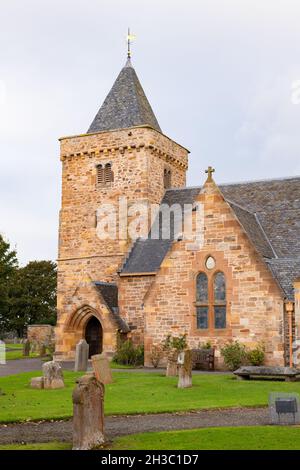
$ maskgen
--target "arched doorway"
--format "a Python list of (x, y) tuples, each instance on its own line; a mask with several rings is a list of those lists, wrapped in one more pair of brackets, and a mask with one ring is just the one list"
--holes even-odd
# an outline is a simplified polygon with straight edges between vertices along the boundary
[(86, 340), (89, 345), (89, 357), (96, 354), (100, 354), (102, 352), (103, 346), (103, 332), (101, 324), (97, 318), (93, 316), (88, 320), (88, 321), (86, 325), (85, 332), (85, 338)]

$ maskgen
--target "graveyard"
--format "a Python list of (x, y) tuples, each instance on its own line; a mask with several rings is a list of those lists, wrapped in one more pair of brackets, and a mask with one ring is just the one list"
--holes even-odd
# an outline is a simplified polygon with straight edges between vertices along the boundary
[[(192, 383), (183, 388), (178, 387), (180, 376), (166, 376), (166, 372), (163, 368), (156, 371), (145, 369), (112, 369), (111, 383), (105, 383), (104, 406), (104, 434), (108, 433), (108, 439), (100, 444), (100, 448), (117, 450), (132, 449), (274, 449), (295, 449), (299, 447), (300, 433), (300, 426), (266, 426), (268, 419), (268, 400), (270, 393), (300, 393), (300, 382), (291, 382), (253, 379), (249, 381), (239, 380), (231, 373), (192, 372)], [(62, 370), (64, 386), (60, 388), (33, 388), (29, 385), (42, 375), (40, 370), (0, 377), (0, 450), (12, 449), (31, 450), (72, 450), (72, 423), (74, 400), (74, 389), (83, 377), (94, 377), (97, 383), (101, 384), (101, 368), (98, 377), (83, 371)], [(121, 431), (112, 431), (116, 425), (125, 421), (120, 427)], [(36, 430), (31, 435), (31, 426), (42, 431), (36, 436)], [(43, 433), (42, 426), (48, 426), (48, 434)], [(95, 403), (94, 408), (99, 409), (100, 404)], [(138, 419), (139, 427), (134, 423)], [(5, 439), (5, 435), (11, 436)]]

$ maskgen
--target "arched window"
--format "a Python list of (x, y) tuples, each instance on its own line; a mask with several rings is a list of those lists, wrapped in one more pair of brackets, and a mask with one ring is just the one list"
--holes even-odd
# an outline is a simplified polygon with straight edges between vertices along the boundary
[(170, 170), (166, 168), (164, 170), (164, 189), (167, 189), (171, 187), (171, 170)]
[(103, 185), (104, 183), (104, 169), (102, 165), (100, 164), (96, 166), (97, 170), (97, 185)]
[(197, 329), (207, 329), (209, 325), (208, 318), (209, 320), (208, 313), (209, 308), (208, 285), (208, 279), (205, 273), (202, 272), (198, 274), (196, 281), (196, 298), (197, 320)]
[(196, 282), (196, 303), (197, 325), (197, 329), (205, 329), (212, 330), (225, 329), (227, 325), (226, 324), (226, 281), (224, 273), (218, 271), (208, 275), (202, 271), (197, 275)]
[(112, 169), (112, 165), (110, 163), (106, 163), (104, 171), (105, 171), (105, 184), (113, 182), (114, 179)]
[(114, 178), (111, 162), (104, 165), (102, 164), (97, 165), (96, 169), (97, 171), (97, 186), (104, 186), (113, 182)]
[(221, 272), (217, 272), (214, 276), (213, 286), (214, 292), (214, 329), (222, 329), (226, 328), (226, 283), (224, 274)]

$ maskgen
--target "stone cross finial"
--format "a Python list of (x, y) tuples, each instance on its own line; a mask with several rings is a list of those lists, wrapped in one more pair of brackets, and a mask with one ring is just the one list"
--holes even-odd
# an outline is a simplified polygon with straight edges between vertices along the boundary
[(209, 174), (208, 175), (207, 180), (207, 182), (211, 182), (212, 180), (212, 175), (215, 171), (216, 170), (212, 167), (210, 165), (206, 171), (205, 169), (205, 173)]

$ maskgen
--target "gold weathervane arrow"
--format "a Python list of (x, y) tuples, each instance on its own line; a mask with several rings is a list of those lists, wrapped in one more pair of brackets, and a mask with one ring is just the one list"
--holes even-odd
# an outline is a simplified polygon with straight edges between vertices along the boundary
[(130, 33), (130, 28), (128, 28), (128, 33), (126, 38), (127, 40), (127, 58), (130, 59), (131, 57), (131, 44), (136, 38), (136, 36), (135, 35)]

